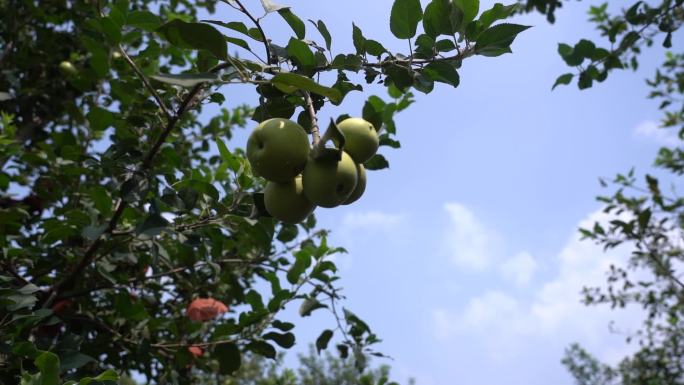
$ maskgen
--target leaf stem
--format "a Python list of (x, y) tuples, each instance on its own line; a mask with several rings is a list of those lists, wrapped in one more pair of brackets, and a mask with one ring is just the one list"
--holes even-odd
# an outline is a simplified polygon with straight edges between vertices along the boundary
[(304, 95), (306, 107), (308, 113), (311, 120), (311, 132), (313, 140), (312, 139), (312, 144), (315, 148), (318, 146), (321, 140), (320, 135), (320, 131), (317, 117), (310, 94), (310, 93), (306, 91), (302, 91), (303, 96)]

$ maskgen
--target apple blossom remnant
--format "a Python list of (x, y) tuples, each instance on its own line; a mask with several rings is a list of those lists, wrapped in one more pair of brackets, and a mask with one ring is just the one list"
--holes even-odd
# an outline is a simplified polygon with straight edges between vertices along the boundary
[(197, 298), (191, 302), (187, 309), (187, 315), (191, 320), (204, 322), (213, 319), (222, 314), (228, 311), (228, 307), (222, 302), (212, 298)]

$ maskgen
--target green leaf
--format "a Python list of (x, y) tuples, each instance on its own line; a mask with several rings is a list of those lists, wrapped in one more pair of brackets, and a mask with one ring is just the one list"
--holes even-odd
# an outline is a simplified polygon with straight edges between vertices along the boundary
[(529, 26), (526, 26), (514, 24), (498, 24), (482, 32), (478, 37), (475, 46), (475, 52), (480, 55), (487, 56), (497, 56), (503, 53), (510, 52), (509, 46), (512, 44), (516, 36), (521, 32), (529, 28)]
[(114, 45), (120, 43), (122, 35), (121, 34), (121, 30), (120, 26), (115, 23), (110, 17), (103, 17), (99, 19), (99, 24), (102, 31), (105, 36), (109, 42)]
[(489, 28), (495, 21), (505, 19), (513, 14), (517, 8), (517, 4), (514, 4), (506, 6), (500, 3), (496, 3), (492, 8), (488, 10), (483, 12), (479, 19), (483, 29), (484, 28)]
[(584, 58), (592, 58), (596, 49), (596, 45), (591, 41), (585, 39), (581, 39), (575, 46), (573, 50), (574, 53)]
[(286, 49), (288, 57), (293, 60), (294, 64), (301, 68), (306, 69), (310, 69), (316, 67), (316, 60), (314, 54), (306, 43), (302, 41), (297, 39), (291, 38), (288, 43)]
[(571, 73), (567, 73), (558, 77), (552, 88), (552, 90), (556, 88), (559, 85), (566, 85), (570, 84), (574, 76), (575, 75)]
[(292, 284), (296, 284), (299, 280), (301, 276), (305, 271), (311, 264), (311, 254), (303, 250), (295, 253), (295, 262), (289, 270), (286, 276), (287, 280)]
[(441, 61), (443, 62), (434, 62), (429, 64), (424, 68), (423, 73), (430, 79), (434, 81), (446, 83), (451, 85), (454, 87), (458, 87), (460, 80), (459, 75), (454, 66), (447, 62)]
[(587, 71), (582, 71), (579, 76), (578, 82), (578, 86), (580, 90), (585, 90), (583, 89), (591, 88), (593, 84), (593, 79)]
[(56, 354), (49, 352), (45, 351), (40, 354), (37, 357), (34, 361), (35, 366), (38, 368), (41, 374), (41, 385), (59, 385), (60, 362), (59, 358)]
[(31, 358), (35, 358), (40, 352), (40, 351), (36, 349), (32, 342), (24, 341), (15, 343), (15, 344), (12, 348), (12, 354), (25, 357)]
[(382, 127), (383, 123), (383, 114), (386, 104), (379, 96), (371, 95), (365, 103), (362, 110), (362, 118), (370, 122), (378, 130)]
[(320, 85), (310, 78), (294, 73), (283, 73), (285, 72), (276, 74), (271, 80), (271, 83), (283, 92), (294, 92), (295, 89), (306, 90), (329, 98), (331, 101), (336, 103), (341, 101), (342, 95), (338, 90)]
[(456, 49), (456, 45), (455, 44), (452, 40), (446, 39), (441, 39), (435, 43), (435, 47), (438, 51), (443, 52), (447, 52), (452, 51)]
[(295, 33), (298, 39), (304, 39), (306, 30), (305, 23), (288, 8), (283, 8), (277, 11), (289, 25)]
[(87, 36), (80, 37), (82, 43), (90, 53), (89, 65), (91, 65), (97, 76), (101, 78), (106, 76), (109, 71), (109, 54), (107, 49), (99, 42)]
[(295, 326), (294, 324), (287, 322), (283, 322), (278, 320), (274, 320), (272, 324), (273, 327), (286, 332), (293, 329)]
[(285, 243), (289, 242), (297, 238), (298, 233), (298, 229), (296, 225), (287, 224), (283, 224), (279, 232), (278, 231), (277, 239), (282, 242)]
[(419, 23), (423, 15), (422, 9), (419, 0), (395, 0), (391, 9), (390, 24), (390, 29), (394, 36), (400, 39), (409, 39), (415, 36), (418, 23)]
[(294, 334), (290, 333), (282, 333), (269, 332), (261, 336), (265, 339), (268, 339), (274, 341), (280, 346), (287, 349), (291, 348), (295, 343), (295, 338)]
[(73, 369), (77, 369), (89, 363), (93, 362), (97, 362), (93, 357), (77, 352), (70, 352), (72, 353), (63, 354), (61, 360), (61, 370), (63, 371)]
[(375, 40), (369, 39), (365, 41), (364, 46), (366, 53), (371, 54), (369, 55), (380, 57), (383, 53), (387, 52), (387, 51), (382, 44)]
[(390, 81), (398, 88), (403, 91), (409, 90), (407, 89), (412, 86), (414, 81), (412, 73), (410, 69), (406, 67), (395, 64), (390, 64), (382, 68), (387, 75)]
[(214, 82), (219, 79), (218, 75), (213, 73), (199, 73), (197, 74), (191, 73), (187, 74), (160, 74), (151, 76), (152, 79), (168, 84), (184, 87), (193, 87), (198, 84), (206, 82)]
[(324, 39), (326, 47), (329, 51), (331, 48), (331, 37), (330, 33), (325, 24), (322, 20), (318, 20), (315, 24), (313, 20), (309, 20), (317, 29), (321, 35)]
[(584, 60), (583, 56), (576, 53), (573, 47), (563, 43), (558, 43), (558, 52), (562, 58), (563, 58), (567, 65), (572, 66), (577, 66), (581, 64)]
[(326, 349), (328, 345), (329, 342), (333, 336), (333, 331), (328, 329), (325, 329), (319, 336), (316, 340), (315, 344), (316, 346), (317, 352), (319, 355), (321, 351)]
[(362, 55), (365, 53), (365, 42), (366, 40), (360, 28), (353, 23), (353, 32), (352, 36), (353, 44), (356, 50), (357, 54)]
[(223, 60), (227, 60), (227, 44), (223, 35), (216, 29), (208, 24), (200, 23), (190, 23), (177, 19), (168, 22), (157, 29), (170, 43), (181, 48), (185, 48), (201, 50), (206, 50), (210, 52), (219, 59)]
[(233, 154), (231, 153), (224, 142), (219, 138), (217, 138), (216, 141), (217, 147), (220, 155), (223, 161), (227, 162), (231, 162), (234, 158)]
[(161, 21), (158, 16), (148, 11), (133, 11), (128, 14), (126, 22), (127, 25), (145, 30), (146, 31), (151, 32), (158, 28), (161, 24)]
[(117, 381), (119, 380), (119, 376), (117, 372), (112, 369), (108, 369), (99, 375), (94, 378), (95, 381), (101, 381), (99, 382), (106, 381)]
[(367, 171), (368, 170), (378, 170), (382, 169), (389, 168), (389, 163), (383, 156), (379, 154), (376, 154), (363, 164)]
[(450, 0), (432, 0), (427, 6), (423, 18), (423, 27), (427, 35), (435, 38), (440, 35), (451, 35), (459, 30), (463, 17), (462, 11), (454, 6)]
[(87, 115), (90, 126), (90, 128), (96, 131), (103, 131), (109, 127), (114, 123), (114, 114), (111, 112), (102, 108), (93, 105)]
[(226, 375), (230, 375), (236, 372), (241, 366), (241, 354), (239, 348), (233, 343), (223, 343), (218, 345), (214, 349), (213, 354), (217, 359), (219, 363), (219, 373)]
[(245, 40), (233, 37), (227, 36), (225, 36), (226, 41), (242, 48), (249, 50), (251, 49), (249, 45)]
[(136, 229), (136, 233), (140, 235), (144, 235), (153, 236), (159, 235), (164, 229), (168, 227), (169, 222), (159, 214), (150, 214)]
[(476, 18), (479, 11), (479, 0), (452, 0), (455, 6), (462, 10), (463, 16), (461, 25), (465, 26)]
[(111, 213), (112, 203), (112, 199), (108, 192), (104, 187), (100, 186), (95, 186), (90, 192), (90, 197), (95, 207), (101, 214), (106, 216)]
[(270, 344), (264, 341), (253, 341), (245, 346), (246, 349), (251, 351), (255, 353), (268, 358), (275, 359), (276, 357), (276, 351), (274, 347)]

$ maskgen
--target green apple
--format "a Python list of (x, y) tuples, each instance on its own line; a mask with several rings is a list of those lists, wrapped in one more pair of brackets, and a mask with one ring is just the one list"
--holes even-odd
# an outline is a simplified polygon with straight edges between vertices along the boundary
[(338, 127), (345, 137), (344, 149), (353, 159), (357, 163), (364, 163), (376, 153), (379, 146), (379, 140), (377, 132), (373, 125), (369, 122), (361, 118), (347, 118), (338, 124)]
[(264, 202), (266, 209), (272, 216), (281, 221), (287, 223), (299, 223), (308, 217), (315, 210), (315, 205), (309, 201), (303, 192), (302, 176), (298, 176), (294, 179), (287, 183), (269, 182), (264, 191)]
[(366, 176), (365, 167), (361, 164), (356, 164), (357, 170), (358, 179), (357, 184), (355, 188), (349, 197), (343, 203), (343, 205), (347, 205), (352, 203), (358, 200), (363, 194), (365, 190), (366, 186)]
[(273, 118), (265, 121), (258, 125), (251, 134), (248, 140), (246, 149), (247, 157), (255, 173), (270, 181), (286, 183), (302, 172), (307, 161), (310, 149), (306, 132), (299, 124), (287, 119)]
[(77, 74), (78, 70), (74, 67), (72, 63), (68, 61), (62, 61), (59, 65), (59, 70), (65, 75), (69, 76), (73, 76)]
[(346, 201), (355, 189), (358, 177), (356, 165), (351, 157), (346, 152), (342, 152), (342, 157), (338, 160), (334, 157), (324, 157), (317, 159), (309, 159), (303, 172), (302, 176), (304, 193), (311, 202), (322, 207), (331, 208), (339, 205)]

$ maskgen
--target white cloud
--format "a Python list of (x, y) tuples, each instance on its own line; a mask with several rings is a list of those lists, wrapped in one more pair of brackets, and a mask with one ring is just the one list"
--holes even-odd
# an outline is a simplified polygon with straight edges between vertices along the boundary
[(537, 264), (534, 258), (526, 251), (522, 251), (510, 258), (504, 259), (504, 246), (501, 238), (498, 233), (485, 224), (467, 207), (459, 203), (446, 203), (444, 207), (449, 216), (450, 222), (444, 234), (444, 243), (450, 258), (457, 266), (471, 269), (477, 271), (484, 272), (494, 265), (499, 265), (499, 270), (503, 277), (513, 281), (518, 285), (525, 285), (530, 281), (537, 268)]
[(470, 268), (474, 270), (483, 270), (489, 267), (496, 258), (500, 248), (500, 237), (478, 220), (473, 213), (465, 206), (458, 203), (447, 203), (444, 207), (450, 218), (450, 223), (445, 234), (445, 243), (449, 254), (452, 261), (459, 266)]
[[(556, 275), (540, 285), (531, 298), (520, 298), (503, 291), (488, 291), (470, 298), (460, 310), (438, 309), (433, 312), (432, 319), (435, 336), (438, 340), (447, 341), (451, 338), (478, 335), (477, 340), (496, 358), (504, 354), (513, 354), (531, 344), (531, 340), (556, 342), (563, 346), (578, 340), (604, 359), (615, 359), (616, 351), (624, 351), (624, 344), (620, 343), (618, 347), (606, 343), (608, 326), (611, 320), (619, 320), (617, 326), (623, 330), (633, 330), (640, 320), (638, 309), (611, 310), (609, 306), (598, 306), (588, 307), (581, 303), (581, 289), (586, 286), (604, 286), (607, 271), (611, 264), (623, 265), (630, 254), (623, 249), (614, 249), (606, 252), (599, 246), (589, 241), (580, 241), (579, 235), (572, 235), (556, 257), (558, 268)], [(521, 253), (502, 264), (501, 273), (512, 277), (514, 281), (525, 282), (537, 266), (531, 256)], [(604, 222), (610, 217), (598, 211), (579, 223), (579, 227), (591, 227), (595, 221)]]
[(531, 280), (533, 275), (538, 268), (538, 265), (535, 259), (527, 252), (523, 251), (504, 261), (499, 268), (503, 277), (513, 282), (518, 286), (523, 286), (528, 284)]
[(657, 122), (651, 121), (644, 121), (634, 128), (634, 136), (641, 139), (647, 139), (660, 145), (671, 146), (675, 146), (681, 143), (676, 134), (674, 129), (661, 128)]
[(396, 240), (402, 238), (402, 233), (408, 230), (408, 226), (406, 226), (408, 215), (401, 213), (389, 213), (373, 210), (371, 211), (361, 211), (349, 212), (344, 215), (338, 225), (334, 227), (339, 237), (338, 239), (340, 244), (345, 246), (350, 254), (337, 254), (333, 256), (333, 260), (342, 271), (347, 271), (352, 268), (354, 256), (361, 252), (369, 250), (374, 246), (390, 243), (391, 244), (396, 244)]
[(397, 226), (401, 224), (405, 221), (406, 217), (404, 214), (397, 214), (385, 213), (378, 211), (368, 211), (366, 212), (357, 212), (347, 213), (342, 220), (342, 225), (345, 230), (359, 229), (372, 230), (386, 230)]

